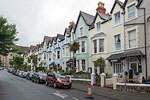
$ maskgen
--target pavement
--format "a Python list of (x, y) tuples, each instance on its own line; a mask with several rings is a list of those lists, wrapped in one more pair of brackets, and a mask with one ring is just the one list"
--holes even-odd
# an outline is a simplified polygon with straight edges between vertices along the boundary
[[(87, 98), (87, 92), (81, 91), (82, 90), (72, 89), (68, 89), (54, 88), (50, 86), (46, 86), (45, 84), (40, 84), (34, 83), (30, 81), (13, 75), (9, 73), (5, 70), (0, 70), (0, 100), (89, 100), (89, 98)], [(94, 94), (93, 93), (93, 98), (90, 99), (95, 100), (115, 100), (107, 97), (106, 97)]]
[[(112, 99), (121, 100), (150, 100), (150, 94), (138, 93), (134, 93), (122, 91), (115, 90), (108, 88), (103, 88), (96, 86), (91, 86), (92, 92), (92, 94), (101, 96)], [(76, 90), (79, 90), (87, 93), (88, 87), (88, 85), (86, 84), (77, 83), (73, 83), (73, 84), (72, 88)]]

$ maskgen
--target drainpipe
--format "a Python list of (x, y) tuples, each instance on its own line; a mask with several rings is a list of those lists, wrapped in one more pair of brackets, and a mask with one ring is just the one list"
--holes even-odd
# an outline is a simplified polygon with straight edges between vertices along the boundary
[(143, 10), (144, 10), (144, 33), (145, 45), (145, 66), (146, 68), (145, 67), (146, 77), (146, 81), (147, 79), (147, 43), (146, 30), (146, 9), (144, 8), (137, 8)]

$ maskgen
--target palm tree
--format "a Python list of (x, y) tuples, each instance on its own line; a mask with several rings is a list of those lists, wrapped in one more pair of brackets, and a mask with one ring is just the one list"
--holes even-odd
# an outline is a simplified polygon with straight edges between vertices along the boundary
[(94, 66), (100, 68), (104, 68), (105, 66), (105, 62), (104, 58), (101, 57), (99, 58), (94, 62)]
[(73, 52), (73, 66), (74, 76), (76, 71), (75, 64), (75, 55), (76, 51), (78, 51), (80, 47), (79, 43), (74, 41), (74, 42), (69, 44), (70, 51)]
[(37, 59), (38, 61), (37, 55), (31, 55), (30, 58), (31, 59), (35, 70), (33, 71), (36, 71), (37, 67)]

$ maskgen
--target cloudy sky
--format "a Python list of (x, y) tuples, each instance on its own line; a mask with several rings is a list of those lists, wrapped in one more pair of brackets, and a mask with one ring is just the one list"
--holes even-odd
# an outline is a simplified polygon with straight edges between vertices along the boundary
[[(9, 23), (16, 24), (17, 28), (18, 33), (19, 32), (18, 36), (20, 40), (16, 43), (19, 45), (28, 46), (37, 44), (42, 42), (45, 35), (50, 36), (54, 36), (58, 33), (63, 34), (66, 27), (68, 27), (70, 21), (72, 21), (76, 22), (80, 10), (86, 12), (90, 14), (95, 15), (97, 6), (97, 3), (100, 1), (98, 0), (0, 0), (0, 15), (2, 15), (4, 17), (8, 18)], [(105, 3), (105, 7), (109, 13), (115, 0), (99, 0)], [(125, 0), (120, 0), (123, 1)]]

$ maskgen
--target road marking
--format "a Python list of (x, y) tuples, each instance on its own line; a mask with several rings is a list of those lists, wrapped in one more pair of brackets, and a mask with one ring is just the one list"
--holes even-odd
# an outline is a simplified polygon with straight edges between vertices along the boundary
[(55, 95), (61, 98), (65, 99), (65, 98), (69, 96), (65, 94), (60, 94), (59, 90), (58, 92), (57, 90), (56, 93), (52, 93)]
[(72, 97), (72, 99), (76, 100), (80, 100), (74, 97)]

